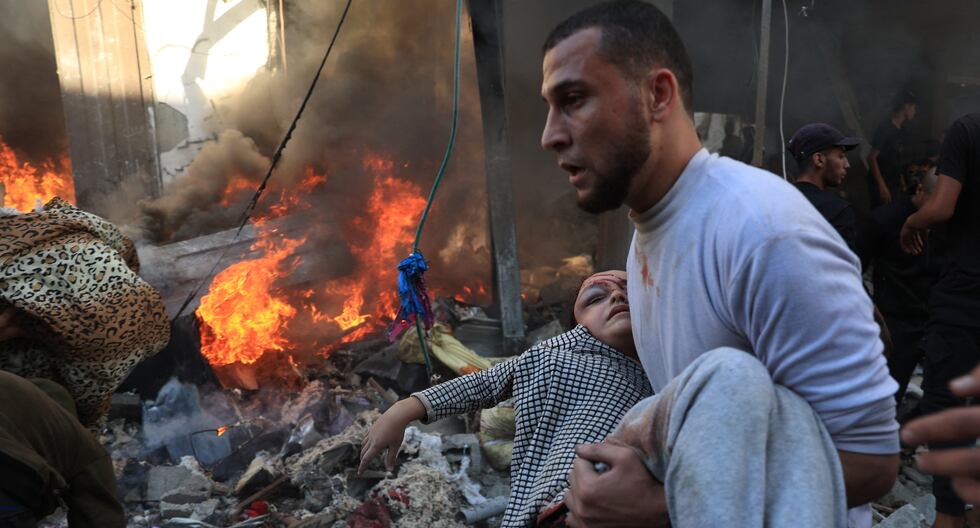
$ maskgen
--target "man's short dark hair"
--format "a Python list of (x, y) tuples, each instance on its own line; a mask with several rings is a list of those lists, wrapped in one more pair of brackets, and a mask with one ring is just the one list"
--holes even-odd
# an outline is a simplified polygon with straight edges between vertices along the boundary
[(918, 104), (918, 98), (916, 94), (910, 90), (903, 90), (896, 94), (892, 101), (892, 112), (896, 113), (903, 110), (906, 105), (911, 104)]
[(547, 37), (542, 50), (546, 53), (560, 42), (578, 31), (594, 27), (601, 30), (600, 55), (609, 62), (617, 66), (627, 75), (638, 80), (656, 66), (671, 69), (677, 79), (683, 103), (688, 113), (693, 114), (693, 74), (691, 62), (683, 43), (668, 17), (653, 5), (641, 0), (616, 0), (595, 5), (573, 15), (557, 26)]
[(822, 153), (827, 155), (834, 149), (839, 147), (831, 146), (819, 151), (815, 152), (804, 158), (796, 160), (798, 167), (798, 174), (802, 174), (811, 168), (815, 166), (813, 162), (813, 156), (818, 153)]

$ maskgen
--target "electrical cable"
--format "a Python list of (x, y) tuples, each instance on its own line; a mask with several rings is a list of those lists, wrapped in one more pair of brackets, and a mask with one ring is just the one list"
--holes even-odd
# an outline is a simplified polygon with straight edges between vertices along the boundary
[(188, 296), (180, 307), (173, 319), (175, 321), (198, 295), (205, 284), (210, 281), (232, 245), (237, 241), (242, 231), (247, 224), (255, 208), (269, 181), (286, 145), (289, 141), (305, 108), (313, 93), (325, 65), (329, 57), (352, 4), (352, 0), (347, 0), (346, 5), (317, 71), (305, 96), (291, 124), (273, 155), (270, 165), (265, 176), (240, 216), (237, 230), (233, 238), (225, 247), (206, 276), (202, 279)]
[(444, 156), (438, 170), (424, 210), (420, 219), (413, 245), (413, 251), (418, 251), (422, 232), (437, 191), (440, 185), (453, 149), (457, 133), (459, 102), (460, 60), (460, 25), (462, 6), (462, 0), (457, 0), (456, 15), (456, 29), (454, 54), (453, 88), (453, 98), (450, 133)]
[(780, 98), (779, 115), (780, 147), (782, 157), (781, 167), (784, 180), (788, 180), (786, 165), (786, 145), (784, 127), (784, 107), (788, 73), (789, 60), (789, 33), (788, 12), (786, 0), (782, 0), (784, 15), (785, 44), (784, 53), (784, 66), (782, 84)]
[[(420, 253), (419, 248), (422, 232), (433, 202), (444, 175), (452, 153), (457, 133), (459, 102), (460, 64), (461, 19), (462, 7), (462, 0), (457, 0), (455, 19), (454, 65), (453, 76), (453, 98), (450, 133), (445, 153), (436, 175), (424, 209), (419, 221), (413, 246), (413, 253)], [(434, 373), (422, 323), (422, 314), (416, 313), (414, 318), (415, 326), (430, 383), (435, 383), (439, 379)]]
[[(103, 0), (99, 0), (95, 7), (87, 13), (83, 15), (79, 16), (70, 15), (66, 15), (62, 12), (58, 6), (56, 1), (53, 3), (55, 11), (61, 16), (68, 19), (73, 20), (78, 20), (83, 19), (95, 13), (101, 6)], [(72, 5), (72, 12), (75, 12)], [(71, 2), (68, 3), (71, 4)]]

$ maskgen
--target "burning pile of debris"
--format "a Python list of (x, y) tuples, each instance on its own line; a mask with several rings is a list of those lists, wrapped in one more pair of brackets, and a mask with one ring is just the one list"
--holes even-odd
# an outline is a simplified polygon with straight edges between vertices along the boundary
[[(266, 363), (243, 364), (237, 377), (219, 378), (219, 383), (197, 384), (171, 379), (149, 401), (131, 393), (116, 393), (110, 420), (100, 439), (111, 453), (130, 527), (176, 526), (203, 527), (253, 526), (282, 527), (495, 526), (504, 508), (509, 490), (509, 451), (505, 448), (513, 436), (513, 413), (507, 431), (507, 414), (484, 411), (483, 426), (476, 415), (410, 427), (394, 473), (386, 471), (378, 460), (365, 472), (357, 474), (361, 442), (375, 419), (394, 402), (429, 385), (425, 367), (411, 356), (411, 333), (392, 345), (374, 331), (331, 348), (329, 355), (298, 363), (279, 355), (280, 371), (290, 371), (275, 382), (267, 375), (241, 373), (247, 370), (269, 369)], [(467, 349), (490, 343), (480, 331), (495, 324), (482, 307), (444, 296), (433, 303), (438, 322), (435, 333), (444, 340), (446, 350), (461, 350), (484, 367), (504, 358), (483, 357)], [(570, 307), (537, 302), (526, 317), (538, 325), (534, 340), (543, 340), (561, 331), (561, 325), (546, 316)], [(467, 369), (436, 361), (438, 372), (445, 380)], [(262, 380), (257, 390), (234, 386), (243, 378)], [(67, 526), (65, 519), (54, 518), (46, 526)], [(548, 280), (568, 280), (556, 271)]]
[[(474, 420), (452, 420), (410, 428), (395, 473), (385, 472), (379, 462), (361, 475), (356, 472), (362, 440), (373, 421), (393, 402), (427, 385), (424, 366), (399, 360), (398, 343), (390, 345), (375, 336), (340, 346), (318, 364), (290, 365), (295, 375), (282, 383), (253, 390), (200, 386), (171, 379), (152, 402), (127, 394), (116, 395), (113, 418), (101, 439), (111, 452), (131, 526), (266, 526), (311, 527), (462, 526), (502, 513), (509, 487), (507, 474), (484, 464)], [(480, 308), (441, 298), (437, 303), (446, 322), (470, 320), (483, 314)]]

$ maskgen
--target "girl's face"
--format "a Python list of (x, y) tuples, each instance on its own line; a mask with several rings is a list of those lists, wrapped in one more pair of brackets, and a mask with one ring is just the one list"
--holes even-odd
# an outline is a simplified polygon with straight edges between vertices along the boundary
[(580, 289), (575, 302), (574, 311), (576, 320), (582, 325), (596, 338), (628, 356), (636, 356), (632, 332), (626, 285), (626, 272), (617, 270), (597, 273), (587, 278)]

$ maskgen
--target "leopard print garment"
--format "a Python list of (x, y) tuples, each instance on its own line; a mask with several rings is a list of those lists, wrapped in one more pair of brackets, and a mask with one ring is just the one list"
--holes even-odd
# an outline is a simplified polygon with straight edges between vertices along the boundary
[(136, 364), (164, 348), (169, 340), (169, 324), (160, 293), (138, 276), (138, 259), (133, 243), (109, 222), (55, 198), (40, 211), (0, 217), (0, 306), (11, 305), (18, 310), (18, 322), (25, 330), (25, 338), (0, 343), (0, 367), (22, 375), (48, 377), (64, 385), (75, 399), (81, 422), (90, 428), (102, 422), (109, 408), (111, 395)]

